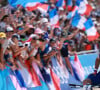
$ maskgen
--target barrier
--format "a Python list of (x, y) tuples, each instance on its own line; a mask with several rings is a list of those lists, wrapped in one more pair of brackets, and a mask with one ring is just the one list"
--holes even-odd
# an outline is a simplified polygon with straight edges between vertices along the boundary
[[(85, 77), (86, 77), (91, 73), (93, 73), (95, 64), (95, 61), (98, 55), (98, 52), (94, 50), (90, 51), (85, 52), (87, 51), (85, 51), (77, 53), (82, 66), (85, 72)], [(74, 56), (71, 56), (70, 59), (72, 62), (74, 60)]]
[[(15, 73), (15, 71), (12, 71), (8, 66), (4, 71), (0, 70), (0, 82), (1, 82), (0, 86), (0, 90), (2, 90), (3, 87), (3, 90), (56, 90), (55, 87), (52, 76), (50, 72), (49, 70), (48, 72), (48, 68), (45, 68), (46, 73), (49, 75), (50, 79), (50, 80), (45, 81), (44, 79), (43, 81), (43, 76), (39, 75), (41, 74), (43, 75), (38, 68), (39, 67), (35, 64), (32, 66), (36, 69), (34, 69), (40, 80), (41, 84), (40, 86), (35, 86), (34, 81), (35, 80), (31, 80), (32, 78), (30, 74), (26, 68), (22, 66), (20, 67), (22, 68)], [(53, 71), (56, 75), (60, 81), (58, 82), (59, 84), (60, 89), (59, 90), (71, 90), (71, 87), (69, 87), (69, 83), (71, 82), (72, 83), (78, 84), (76, 80), (75, 82), (75, 78), (70, 75), (67, 70), (65, 66), (64, 65), (60, 65), (56, 57), (52, 57), (51, 59), (52, 63), (52, 67), (51, 67)], [(90, 52), (91, 51), (84, 53), (86, 52), (79, 53), (79, 55), (78, 56), (81, 63), (84, 69), (85, 73), (85, 77), (89, 76), (87, 75), (93, 72), (94, 68), (95, 61), (97, 57), (98, 53), (94, 51)], [(70, 59), (72, 62), (74, 58), (74, 56), (71, 56)], [(51, 89), (49, 88), (50, 84), (52, 86), (50, 87), (54, 89)], [(23, 78), (23, 84), (21, 81)], [(37, 68), (37, 69), (35, 68), (36, 66)], [(70, 79), (71, 81), (69, 82)], [(48, 82), (49, 81), (51, 82)], [(21, 87), (22, 86), (24, 87)]]

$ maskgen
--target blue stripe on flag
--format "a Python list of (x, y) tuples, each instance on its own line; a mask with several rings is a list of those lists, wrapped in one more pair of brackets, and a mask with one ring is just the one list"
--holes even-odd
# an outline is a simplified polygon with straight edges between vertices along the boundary
[(87, 30), (94, 26), (93, 22), (91, 18), (87, 18), (89, 19), (84, 23), (86, 30)]
[(9, 4), (14, 7), (17, 7), (17, 5), (23, 5), (21, 6), (25, 7), (27, 3), (37, 2), (42, 3), (49, 1), (47, 0), (8, 0)]
[(71, 25), (72, 23), (72, 26), (77, 27), (78, 24), (81, 18), (81, 16), (76, 12), (75, 16), (73, 17), (72, 21)]
[(15, 70), (15, 74), (19, 83), (21, 87), (26, 87), (25, 83), (19, 71), (17, 70)]
[(53, 18), (56, 14), (57, 16), (57, 9), (56, 8), (52, 10), (49, 12), (50, 19), (51, 18)]
[(63, 1), (64, 0), (58, 0), (58, 1), (56, 5), (58, 7), (62, 7)]

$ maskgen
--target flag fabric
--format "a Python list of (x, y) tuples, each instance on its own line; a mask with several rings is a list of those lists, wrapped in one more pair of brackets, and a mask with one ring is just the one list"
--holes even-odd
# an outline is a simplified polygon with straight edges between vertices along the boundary
[(85, 23), (86, 22), (86, 18), (82, 16), (76, 12), (74, 17), (72, 19), (72, 23), (71, 21), (72, 26), (76, 27), (80, 29), (85, 30), (84, 22)]
[(88, 19), (84, 24), (85, 27), (88, 40), (91, 41), (96, 40), (99, 36), (99, 34), (98, 34), (93, 22), (91, 18), (88, 18)]
[(34, 68), (35, 67), (30, 67), (30, 61), (28, 60), (26, 60), (25, 64), (27, 65), (29, 74), (30, 74), (33, 82), (35, 86), (35, 87), (40, 86), (41, 86), (41, 83), (37, 74)]
[(84, 69), (83, 68), (81, 64), (77, 55), (76, 53), (74, 57), (74, 62), (71, 63), (74, 69), (73, 71), (76, 73), (74, 73), (76, 77), (76, 79), (79, 79), (79, 81), (83, 81), (85, 77)]
[[(68, 90), (71, 90), (71, 89), (68, 89), (69, 87), (68, 87), (68, 79), (69, 79), (69, 75), (67, 70), (64, 65), (63, 65), (61, 57), (58, 56), (58, 57), (55, 56), (51, 58), (51, 61), (52, 61), (52, 69), (54, 73), (56, 74), (57, 77), (59, 78), (56, 80), (57, 82), (60, 83), (60, 88), (61, 90), (67, 90), (68, 89)], [(59, 82), (59, 79), (60, 79), (60, 82)], [(58, 81), (57, 80), (58, 80)], [(59, 84), (58, 84), (59, 85)]]
[(17, 90), (28, 90), (24, 87), (21, 87), (19, 82), (15, 74), (11, 69), (10, 71), (10, 75), (9, 75), (12, 81), (14, 86), (16, 89)]
[(48, 12), (49, 5), (47, 4), (41, 4), (41, 5), (36, 8), (40, 11), (40, 12), (44, 14)]
[(26, 87), (25, 83), (20, 72), (18, 70), (14, 70), (16, 71), (13, 71), (20, 85), (20, 87)]
[(54, 10), (53, 8), (50, 12), (49, 10), (50, 23), (50, 24), (55, 26), (56, 25), (60, 26), (59, 25), (59, 18), (56, 7)]
[(79, 11), (78, 9), (79, 14), (83, 15), (81, 16), (85, 15), (89, 16), (92, 10), (92, 6), (88, 4), (82, 3), (81, 3), (79, 7)]
[(19, 69), (20, 73), (21, 73), (22, 77), (23, 78), (27, 88), (31, 88), (36, 86), (35, 85), (32, 80), (31, 76), (27, 69), (28, 68), (23, 67), (20, 62), (17, 63), (20, 65), (21, 69)]
[(67, 0), (67, 3), (68, 11), (71, 11), (73, 3), (72, 4), (72, 0)]
[(20, 6), (18, 5), (25, 7), (23, 8), (27, 8), (27, 10), (32, 11), (36, 9), (37, 9), (38, 6), (41, 6), (41, 4), (47, 2), (47, 0), (8, 0), (9, 4), (14, 7)]
[(55, 90), (61, 90), (60, 85), (60, 80), (56, 74), (55, 74), (51, 68), (50, 69), (50, 73), (53, 83), (55, 87)]
[(50, 90), (56, 90), (54, 84), (52, 80), (52, 78), (50, 74), (50, 68), (45, 68), (45, 67), (41, 69), (41, 72), (44, 79), (49, 89)]
[(17, 80), (17, 79), (14, 75), (10, 75), (11, 81), (12, 79), (13, 84), (16, 89), (14, 90), (28, 90), (26, 88), (22, 87), (21, 88)]
[(65, 9), (66, 8), (66, 4), (65, 0), (58, 0), (56, 4), (57, 7), (63, 7)]
[(6, 67), (4, 70), (0, 70), (0, 90), (16, 90), (15, 86), (14, 86), (12, 81), (10, 77), (10, 73), (9, 70), (11, 70)]
[(76, 7), (75, 5), (72, 10), (70, 10), (72, 11), (68, 13), (67, 18), (68, 19), (74, 18), (73, 17), (78, 9), (77, 5)]
[(92, 10), (92, 6), (88, 4), (88, 1), (86, 0), (76, 0), (76, 5), (79, 7), (78, 12), (78, 13), (82, 15), (82, 16), (85, 15), (89, 16)]

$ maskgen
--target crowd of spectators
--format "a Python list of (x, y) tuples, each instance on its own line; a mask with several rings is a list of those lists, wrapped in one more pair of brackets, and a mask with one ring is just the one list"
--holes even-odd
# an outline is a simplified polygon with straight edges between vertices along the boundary
[[(69, 67), (71, 74), (73, 74), (71, 66), (68, 58), (69, 54), (72, 54), (76, 52), (83, 51), (99, 49), (100, 43), (100, 37), (97, 40), (89, 42), (87, 38), (86, 33), (82, 30), (80, 30), (74, 27), (72, 27), (70, 23), (71, 21), (66, 18), (66, 16), (68, 13), (67, 6), (65, 10), (61, 7), (57, 8), (58, 9), (59, 21), (59, 26), (51, 26), (50, 23), (50, 19), (48, 14), (42, 14), (39, 10), (35, 10), (31, 12), (28, 11), (24, 8), (20, 6), (17, 8), (13, 8), (9, 5), (5, 6), (1, 6), (0, 11), (0, 69), (4, 69), (6, 65), (10, 66), (12, 70), (16, 70), (16, 69), (20, 68), (20, 67), (17, 61), (21, 61), (20, 62), (24, 67), (28, 67), (25, 64), (26, 60), (29, 60), (30, 62), (30, 70), (32, 65), (31, 65), (33, 61), (35, 62), (42, 68), (43, 66), (48, 67), (50, 63), (50, 59), (51, 57), (56, 55), (58, 58), (59, 63), (61, 64), (60, 59), (59, 57), (61, 56), (65, 58), (68, 67)], [(96, 6), (96, 8), (94, 4), (94, 9), (92, 13), (91, 14), (93, 20), (99, 34), (100, 35), (100, 12), (99, 8), (100, 5)], [(56, 8), (55, 3), (57, 2), (54, 0), (50, 0), (50, 4), (51, 8)]]

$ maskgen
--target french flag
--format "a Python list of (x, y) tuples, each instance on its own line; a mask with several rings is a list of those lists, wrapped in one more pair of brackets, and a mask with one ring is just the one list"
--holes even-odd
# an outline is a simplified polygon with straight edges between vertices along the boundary
[(81, 2), (79, 4), (79, 8), (78, 12), (83, 16), (84, 15), (89, 16), (92, 10), (93, 10), (92, 6), (88, 4), (87, 0), (77, 0), (77, 2)]
[(18, 5), (25, 7), (23, 8), (27, 8), (27, 10), (32, 11), (36, 9), (37, 9), (38, 6), (41, 6), (41, 3), (44, 3), (48, 1), (46, 0), (8, 0), (9, 4), (14, 7), (20, 6)]
[(76, 7), (75, 5), (72, 10), (70, 10), (72, 11), (68, 13), (67, 18), (68, 19), (74, 18), (73, 17), (78, 9), (77, 5)]
[(17, 90), (28, 90), (24, 87), (20, 86), (20, 84), (17, 77), (16, 77), (15, 73), (11, 70), (10, 71), (10, 75), (9, 76), (11, 79), (13, 84), (16, 89)]
[(84, 80), (85, 76), (84, 70), (81, 64), (77, 55), (76, 53), (74, 57), (74, 62), (72, 64), (74, 72), (74, 74), (77, 79), (77, 80), (82, 81)]
[(53, 26), (58, 25), (59, 27), (59, 18), (56, 7), (55, 9), (52, 9), (49, 13), (50, 20), (50, 24)]
[(73, 6), (72, 0), (67, 0), (67, 3), (68, 11), (71, 11), (72, 9), (72, 4)]
[(66, 8), (66, 4), (65, 0), (58, 0), (56, 6), (59, 7), (63, 7), (65, 9)]
[(49, 8), (49, 5), (47, 4), (42, 4), (37, 7), (37, 8), (40, 12), (45, 14), (45, 12), (46, 14)]
[(31, 11), (36, 10), (40, 5), (41, 7), (41, 3), (37, 2), (30, 2), (25, 5), (27, 6), (25, 6), (28, 11)]
[(31, 76), (27, 69), (28, 68), (23, 67), (20, 62), (18, 62), (21, 68), (22, 69), (19, 69), (20, 72), (23, 78), (27, 88), (29, 88), (36, 87), (32, 80)]
[(84, 24), (85, 27), (88, 40), (91, 41), (96, 40), (99, 36), (99, 34), (98, 34), (96, 29), (91, 18), (89, 18)]
[(31, 67), (30, 69), (30, 61), (28, 60), (26, 60), (25, 65), (27, 66), (28, 70), (29, 73), (35, 86), (35, 87), (40, 86), (42, 85), (36, 71), (35, 71), (34, 67)]
[(51, 68), (50, 69), (50, 73), (53, 83), (55, 87), (55, 90), (61, 90), (60, 85), (60, 80), (56, 74), (55, 74)]
[(84, 23), (86, 22), (86, 18), (82, 16), (76, 12), (75, 16), (73, 17), (72, 22), (71, 21), (72, 26), (76, 27), (82, 30), (86, 30), (85, 29)]

